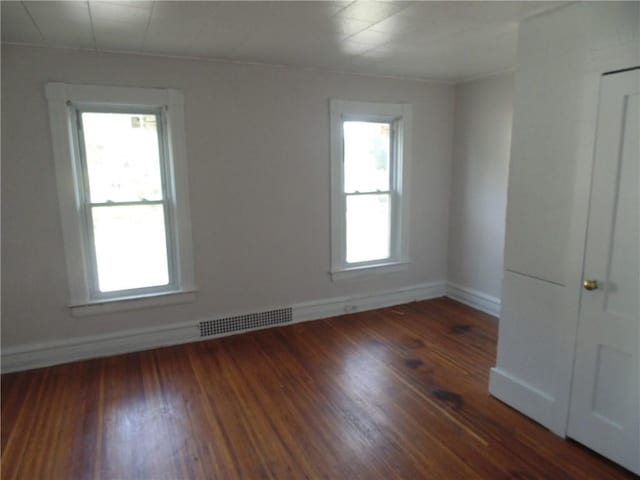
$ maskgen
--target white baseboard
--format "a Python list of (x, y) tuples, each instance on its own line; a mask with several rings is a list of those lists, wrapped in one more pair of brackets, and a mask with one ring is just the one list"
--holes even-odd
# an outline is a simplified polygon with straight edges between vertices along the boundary
[(363, 294), (341, 297), (335, 297), (330, 299), (297, 304), (293, 306), (293, 314), (294, 322), (298, 322), (330, 317), (344, 314), (381, 308), (415, 301), (424, 300), (445, 296), (446, 292), (446, 282), (434, 282), (372, 294)]
[[(158, 327), (123, 331), (115, 333), (77, 338), (72, 340), (47, 342), (3, 349), (1, 371), (6, 373), (101, 357), (146, 350), (155, 348), (211, 339), (218, 336), (200, 337), (198, 324), (202, 319), (192, 321)], [(362, 311), (444, 296), (446, 292), (446, 282), (423, 284), (372, 294), (364, 294), (332, 298), (318, 301), (301, 303), (292, 306), (294, 322), (299, 322), (324, 318), (358, 311)], [(215, 315), (210, 318), (219, 318), (223, 315)]]
[(489, 390), (490, 394), (534, 420), (547, 428), (552, 429), (553, 409), (555, 401), (553, 397), (531, 385), (519, 379), (507, 372), (497, 367), (493, 367), (490, 373)]
[(446, 296), (460, 302), (470, 306), (476, 309), (497, 317), (499, 317), (501, 308), (501, 303), (500, 299), (476, 290), (464, 287), (451, 282), (448, 282), (446, 286)]
[(199, 331), (197, 322), (184, 323), (152, 328), (129, 330), (111, 334), (82, 337), (65, 341), (57, 341), (27, 345), (22, 347), (2, 349), (2, 373), (6, 373), (37, 368), (83, 360), (152, 349), (160, 347), (180, 344), (199, 340)]

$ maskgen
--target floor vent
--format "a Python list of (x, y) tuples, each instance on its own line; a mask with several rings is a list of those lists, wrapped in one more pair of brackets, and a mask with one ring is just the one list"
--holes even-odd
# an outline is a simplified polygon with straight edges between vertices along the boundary
[(200, 337), (204, 337), (236, 332), (289, 323), (292, 321), (292, 307), (249, 314), (204, 321), (199, 323)]

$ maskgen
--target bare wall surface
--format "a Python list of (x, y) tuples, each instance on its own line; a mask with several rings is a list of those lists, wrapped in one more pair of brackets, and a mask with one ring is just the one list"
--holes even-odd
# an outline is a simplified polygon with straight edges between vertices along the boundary
[[(2, 52), (2, 344), (3, 348), (162, 325), (345, 295), (370, 293), (446, 279), (447, 242), (450, 190), (450, 169), (454, 100), (453, 86), (271, 67), (11, 46), (4, 46)], [(195, 303), (79, 318), (71, 317), (68, 307), (68, 290), (44, 84), (51, 81), (121, 86), (177, 88), (185, 94), (186, 131), (196, 279), (200, 291)], [(332, 282), (328, 274), (330, 253), (329, 130), (328, 101), (331, 97), (351, 100), (412, 103), (414, 120), (410, 231), (410, 267), (404, 272)]]
[(514, 74), (506, 74), (457, 86), (454, 129), (450, 226), (448, 258), (448, 280), (456, 285), (483, 293), (499, 299), (501, 294), (508, 168), (510, 152), (513, 103)]

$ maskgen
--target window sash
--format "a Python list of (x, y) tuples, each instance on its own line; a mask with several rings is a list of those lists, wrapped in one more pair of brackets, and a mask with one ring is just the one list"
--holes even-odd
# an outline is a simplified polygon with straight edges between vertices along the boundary
[[(384, 119), (370, 117), (366, 115), (359, 115), (352, 114), (341, 116), (340, 124), (341, 156), (341, 164), (340, 175), (342, 188), (341, 203), (342, 220), (341, 253), (340, 263), (343, 268), (366, 267), (388, 262), (392, 262), (400, 259), (400, 233), (398, 229), (400, 222), (400, 196), (398, 186), (398, 141), (399, 123), (403, 120), (397, 117)], [(372, 123), (389, 124), (391, 130), (389, 160), (390, 190), (361, 191), (347, 192), (345, 182), (345, 164), (344, 125), (345, 121), (358, 121)], [(388, 195), (390, 204), (389, 256), (382, 258), (358, 262), (347, 262), (347, 210), (346, 205), (348, 196), (366, 196), (369, 195)]]
[(105, 202), (87, 202), (92, 207), (108, 207), (129, 206), (152, 205), (165, 204), (167, 200), (163, 199), (161, 200), (147, 200), (133, 201), (115, 202), (111, 201)]
[[(177, 279), (176, 258), (177, 254), (174, 236), (175, 227), (173, 210), (170, 195), (171, 189), (169, 184), (170, 180), (167, 158), (167, 148), (166, 121), (163, 108), (137, 108), (113, 106), (86, 107), (70, 105), (73, 111), (76, 149), (79, 169), (81, 173), (78, 185), (81, 215), (80, 221), (85, 248), (89, 255), (87, 270), (89, 299), (96, 300), (103, 300), (171, 291), (178, 289)], [(91, 202), (91, 198), (88, 163), (84, 138), (84, 129), (81, 115), (86, 112), (95, 113), (116, 113), (138, 115), (156, 115), (156, 122), (162, 199), (158, 200)], [(98, 266), (93, 219), (93, 209), (99, 207), (120, 207), (162, 204), (166, 244), (168, 283), (164, 285), (153, 286), (102, 292), (99, 288)]]
[[(396, 140), (395, 140), (397, 129), (396, 125), (397, 119), (388, 119), (382, 120), (378, 118), (371, 118), (366, 116), (350, 115), (342, 115), (340, 124), (341, 130), (341, 152), (342, 170), (341, 174), (342, 180), (342, 191), (345, 193), (361, 193), (362, 191), (356, 190), (348, 192), (346, 186), (345, 163), (345, 153), (344, 124), (347, 122), (355, 122), (370, 123), (384, 125), (388, 125), (390, 130), (389, 145), (389, 172), (388, 185), (392, 190), (395, 182), (394, 170), (395, 150)], [(363, 193), (370, 193), (374, 191), (366, 191)]]
[(343, 192), (344, 197), (345, 196), (353, 196), (372, 195), (376, 195), (393, 194), (395, 190), (386, 190), (384, 191), (380, 190), (376, 190), (374, 191), (367, 191), (363, 192), (359, 191), (351, 192)]
[[(359, 267), (377, 264), (392, 261), (396, 258), (396, 250), (397, 246), (394, 237), (394, 229), (397, 224), (396, 213), (396, 205), (395, 196), (393, 191), (387, 191), (383, 192), (366, 192), (344, 193), (343, 224), (343, 256), (342, 261), (344, 265), (350, 268), (355, 267)], [(389, 200), (389, 255), (385, 257), (357, 262), (347, 262), (347, 256), (348, 225), (347, 218), (347, 197), (354, 196), (372, 196), (386, 195)]]

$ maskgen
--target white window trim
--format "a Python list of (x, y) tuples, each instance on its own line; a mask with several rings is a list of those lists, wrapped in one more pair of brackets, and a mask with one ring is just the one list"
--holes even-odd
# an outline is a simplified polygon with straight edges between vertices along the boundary
[[(330, 272), (332, 279), (343, 279), (370, 274), (379, 274), (407, 270), (409, 263), (410, 170), (412, 155), (411, 147), (412, 109), (410, 104), (378, 103), (330, 99), (331, 177), (331, 267)], [(342, 122), (346, 119), (372, 121), (395, 122), (398, 129), (396, 136), (396, 167), (392, 188), (394, 194), (391, 239), (391, 257), (385, 259), (355, 264), (346, 264), (345, 202), (343, 192), (343, 135)]]
[[(70, 291), (70, 307), (74, 315), (96, 314), (176, 303), (193, 300), (196, 290), (194, 274), (188, 183), (184, 118), (184, 98), (180, 91), (169, 89), (156, 89), (48, 83), (46, 87), (46, 97), (48, 102), (59, 204), (64, 242), (66, 266)], [(123, 293), (123, 297), (105, 298), (94, 298), (91, 294), (90, 248), (81, 218), (82, 203), (80, 185), (82, 173), (75, 135), (74, 112), (76, 107), (103, 107), (110, 110), (120, 107), (148, 109), (153, 108), (165, 109), (167, 144), (167, 166), (172, 181), (168, 182), (173, 220), (173, 231), (167, 232), (173, 236), (175, 248), (175, 289), (135, 295)]]

